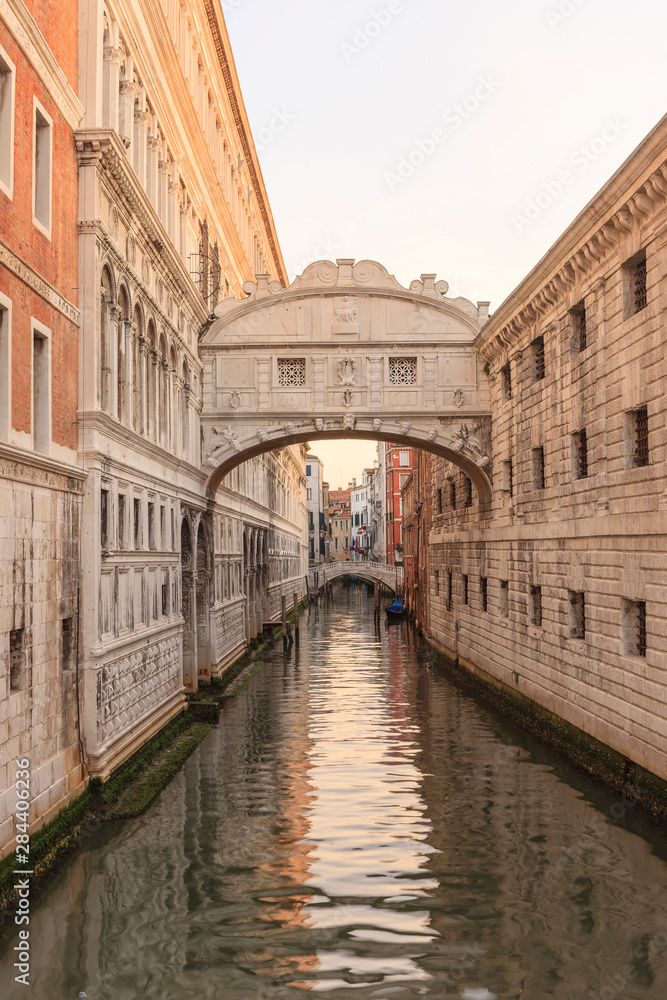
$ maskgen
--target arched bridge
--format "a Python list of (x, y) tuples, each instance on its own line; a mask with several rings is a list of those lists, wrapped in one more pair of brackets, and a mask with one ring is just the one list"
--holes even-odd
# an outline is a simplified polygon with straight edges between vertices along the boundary
[(405, 288), (377, 262), (344, 259), (312, 263), (286, 290), (265, 275), (243, 285), (247, 299), (224, 299), (216, 306), (214, 319), (200, 341), (199, 352), (203, 366), (202, 457), (210, 491), (215, 491), (227, 472), (253, 456), (297, 443), (329, 438), (360, 438), (389, 441), (433, 452), (457, 464), (469, 476), (483, 501), (489, 501), (491, 485), (491, 430), (487, 379), (473, 343), (488, 315), (488, 304), (447, 297), (448, 284), (427, 273)]
[(372, 583), (380, 583), (395, 592), (402, 587), (403, 579), (403, 568), (370, 561), (341, 561), (322, 565), (309, 569), (309, 587), (312, 594), (331, 580), (346, 577), (356, 577)]

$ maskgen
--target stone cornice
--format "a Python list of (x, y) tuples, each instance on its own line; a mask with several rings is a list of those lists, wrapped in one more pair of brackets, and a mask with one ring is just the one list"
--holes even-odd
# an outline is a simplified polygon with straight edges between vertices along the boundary
[[(4, 443), (0, 443), (0, 459), (9, 461), (42, 471), (81, 481), (85, 480), (88, 474), (86, 470), (74, 465), (50, 458), (44, 454)], [(23, 481), (25, 477), (16, 477)], [(5, 478), (9, 475), (4, 472)]]
[(637, 235), (664, 209), (667, 202), (667, 116), (665, 116), (618, 170), (580, 213), (547, 253), (495, 312), (478, 336), (476, 346), (485, 360), (491, 362), (519, 340), (525, 331), (538, 324), (543, 315), (564, 300), (574, 285), (588, 278), (629, 236)]
[(82, 105), (47, 43), (32, 15), (22, 0), (0, 0), (0, 18), (4, 21), (13, 37), (22, 50), (69, 126), (74, 131), (78, 126), (84, 115), (84, 109)]
[(0, 265), (4, 266), (14, 274), (52, 306), (65, 316), (78, 327), (80, 314), (79, 309), (66, 299), (47, 281), (30, 266), (14, 254), (10, 248), (0, 239)]
[[(288, 279), (278, 242), (275, 225), (265, 192), (265, 188), (254, 145), (247, 123), (247, 117), (229, 47), (223, 43), (223, 32), (214, 0), (203, 0), (205, 10), (224, 80), (234, 120), (253, 185), (253, 189), (264, 225), (277, 273), (283, 286), (288, 285)], [(225, 41), (228, 41), (225, 31)]]
[[(147, 237), (169, 270), (172, 278), (189, 301), (201, 327), (208, 319), (208, 311), (184, 263), (174, 247), (172, 241), (146, 193), (140, 183), (128, 158), (126, 150), (117, 132), (107, 129), (95, 129), (77, 132), (75, 137), (79, 167), (102, 163), (114, 181), (121, 193), (129, 210), (134, 214)], [(80, 221), (79, 227), (87, 225), (86, 221)]]

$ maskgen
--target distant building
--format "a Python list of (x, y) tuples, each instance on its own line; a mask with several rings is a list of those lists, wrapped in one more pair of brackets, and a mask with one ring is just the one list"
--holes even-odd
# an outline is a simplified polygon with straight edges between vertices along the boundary
[(351, 544), (351, 557), (353, 561), (368, 560), (371, 549), (371, 504), (372, 482), (374, 474), (374, 469), (364, 469), (362, 476), (362, 482), (359, 486), (354, 479), (351, 494), (352, 537)]
[(386, 560), (389, 565), (403, 562), (403, 515), (401, 490), (412, 471), (413, 465), (413, 452), (411, 448), (387, 443), (385, 447), (385, 506), (386, 542)]
[(374, 560), (385, 564), (387, 557), (386, 530), (386, 477), (385, 473), (386, 451), (385, 442), (378, 442), (376, 466), (374, 472), (371, 496), (372, 554)]
[(324, 512), (324, 497), (323, 462), (315, 455), (309, 453), (306, 457), (306, 505), (308, 513), (308, 531), (309, 561), (310, 565), (318, 565), (325, 562), (326, 556), (326, 520)]
[(336, 491), (330, 490), (328, 515), (329, 521), (329, 534), (331, 561), (350, 561), (351, 524), (351, 490), (340, 490)]

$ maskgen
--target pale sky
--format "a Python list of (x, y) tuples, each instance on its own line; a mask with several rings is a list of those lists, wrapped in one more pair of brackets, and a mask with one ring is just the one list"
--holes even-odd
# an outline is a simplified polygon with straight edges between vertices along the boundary
[[(221, 0), (290, 280), (314, 259), (344, 257), (377, 259), (406, 286), (422, 273), (435, 272), (450, 283), (450, 295), (490, 301), (494, 311), (665, 112), (667, 7), (657, 0), (527, 0), (448, 0)], [(376, 445), (367, 442), (351, 466), (352, 443), (347, 441), (325, 458), (325, 442), (314, 442), (332, 486), (341, 467), (344, 482), (372, 463)]]

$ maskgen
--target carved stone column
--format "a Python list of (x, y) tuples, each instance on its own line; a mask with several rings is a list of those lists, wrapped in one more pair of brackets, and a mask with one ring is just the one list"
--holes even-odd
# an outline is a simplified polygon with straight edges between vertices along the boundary
[(135, 388), (134, 379), (134, 366), (135, 344), (137, 332), (136, 324), (129, 320), (124, 323), (125, 343), (125, 387), (123, 405), (124, 420), (130, 427), (134, 426)]
[(103, 66), (102, 70), (103, 82), (102, 119), (105, 127), (118, 131), (119, 119), (119, 94), (120, 68), (124, 54), (120, 41), (118, 22), (111, 21), (105, 34), (105, 43), (103, 49)]
[(134, 150), (131, 148), (134, 142), (134, 104), (138, 89), (137, 85), (132, 76), (132, 65), (130, 57), (127, 57), (125, 68), (125, 79), (121, 80), (119, 87), (119, 103), (118, 130), (120, 135), (125, 141), (131, 157), (134, 162)]
[(139, 425), (138, 430), (142, 435), (147, 435), (148, 426), (147, 405), (147, 386), (148, 354), (149, 346), (146, 337), (142, 336), (139, 339), (140, 363), (139, 381), (140, 385), (140, 394), (138, 420)]
[(122, 311), (118, 305), (112, 304), (109, 308), (110, 321), (109, 326), (108, 351), (109, 368), (108, 387), (108, 411), (113, 415), (119, 418), (119, 385), (120, 373), (119, 369), (121, 357), (121, 333)]

